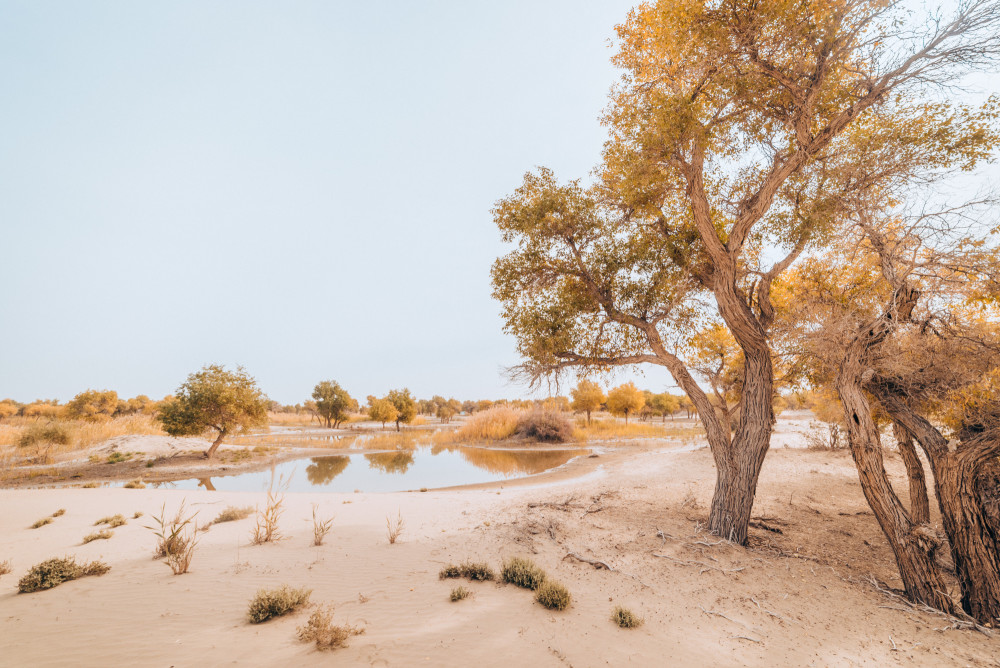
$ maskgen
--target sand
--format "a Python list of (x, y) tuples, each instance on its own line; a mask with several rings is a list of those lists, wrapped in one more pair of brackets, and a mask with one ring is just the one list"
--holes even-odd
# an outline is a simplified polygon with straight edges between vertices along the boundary
[[(586, 476), (546, 475), (516, 484), (420, 493), (368, 494), (288, 494), (280, 524), (283, 539), (273, 544), (249, 545), (252, 519), (216, 525), (202, 535), (189, 573), (177, 576), (151, 556), (155, 538), (145, 526), (164, 504), (169, 514), (184, 500), (204, 523), (227, 505), (262, 505), (264, 494), (150, 489), (21, 489), (0, 491), (0, 561), (11, 560), (14, 571), (0, 578), (0, 666), (284, 666), (339, 665), (382, 666), (975, 666), (998, 665), (1000, 639), (948, 628), (950, 621), (909, 608), (868, 581), (899, 587), (888, 549), (862, 497), (852, 462), (846, 453), (776, 448), (765, 461), (754, 516), (763, 519), (746, 550), (701, 533), (714, 481), (710, 454), (653, 441), (589, 460)], [(247, 603), (259, 588), (283, 584), (313, 588), (312, 603), (335, 605), (335, 620), (365, 627), (346, 649), (322, 652), (296, 639), (296, 628), (307, 620), (310, 608), (257, 626), (246, 623)], [(448, 593), (459, 581), (437, 579), (445, 564), (474, 558), (494, 564), (511, 555), (529, 556), (572, 591), (573, 603), (565, 612), (552, 612), (535, 603), (530, 592), (508, 585), (462, 582), (474, 596), (453, 604)], [(32, 594), (17, 594), (17, 581), (33, 563), (64, 554), (108, 562), (111, 572)], [(119, 512), (129, 518), (138, 510), (145, 514), (114, 530), (113, 538), (80, 545), (96, 519)], [(316, 503), (322, 516), (335, 515), (334, 527), (324, 546), (312, 546), (311, 510)], [(646, 618), (644, 626), (621, 630), (609, 621), (613, 607), (621, 604)], [(406, 524), (398, 543), (388, 544), (385, 518), (399, 513)], [(67, 512), (47, 526), (30, 530), (32, 522), (63, 507)], [(894, 481), (903, 489), (903, 465), (890, 457)], [(611, 566), (610, 571), (570, 557), (569, 553)]]

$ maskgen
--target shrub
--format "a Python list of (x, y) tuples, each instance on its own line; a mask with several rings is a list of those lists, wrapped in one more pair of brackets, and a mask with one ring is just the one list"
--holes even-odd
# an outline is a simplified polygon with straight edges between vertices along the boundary
[(228, 506), (213, 520), (213, 524), (242, 520), (248, 517), (254, 512), (254, 508), (251, 506), (242, 507)]
[(52, 588), (65, 582), (87, 576), (97, 576), (102, 575), (109, 571), (110, 567), (98, 560), (85, 565), (77, 564), (72, 557), (50, 559), (33, 566), (25, 576), (18, 582), (18, 589), (20, 593), (29, 593)]
[(66, 510), (64, 509), (60, 509), (53, 513), (52, 517), (54, 518), (59, 517), (65, 514)]
[(142, 517), (144, 513), (141, 511), (136, 511), (133, 515), (133, 519), (138, 519)]
[(9, 560), (0, 561), (0, 576), (8, 574), (12, 572), (12, 568), (11, 564)]
[(640, 626), (644, 623), (644, 619), (636, 615), (629, 610), (621, 606), (616, 606), (612, 614), (611, 618), (614, 623), (621, 628), (635, 628)]
[(305, 589), (293, 589), (285, 584), (278, 588), (270, 590), (260, 589), (250, 603), (248, 611), (248, 618), (250, 622), (255, 624), (264, 622), (272, 618), (285, 615), (293, 611), (307, 602), (311, 594), (311, 590)]
[(387, 537), (390, 544), (395, 544), (399, 536), (403, 532), (404, 526), (404, 522), (400, 512), (398, 512), (396, 520), (394, 522), (388, 515), (386, 519), (387, 529)]
[(36, 445), (48, 444), (55, 445), (66, 445), (70, 443), (71, 437), (71, 432), (65, 425), (54, 422), (44, 424), (34, 424), (28, 427), (20, 436), (18, 440), (18, 446), (24, 448)]
[(549, 579), (540, 584), (536, 592), (536, 600), (546, 608), (560, 611), (565, 609), (571, 604), (571, 596), (567, 589), (562, 585)]
[(109, 539), (113, 536), (113, 532), (107, 529), (105, 529), (100, 531), (89, 534), (83, 538), (83, 545), (96, 540), (104, 540)]
[(36, 529), (49, 524), (53, 522), (53, 517), (45, 517), (34, 522), (31, 526), (32, 529)]
[(105, 517), (95, 522), (93, 526), (98, 526), (106, 523), (111, 528), (115, 528), (127, 524), (126, 520), (122, 514), (115, 514), (117, 515)]
[(529, 559), (514, 557), (503, 562), (501, 570), (501, 577), (504, 582), (528, 589), (537, 590), (546, 579), (546, 575), (544, 571)]
[(125, 483), (123, 486), (124, 489), (144, 489), (146, 486), (145, 482), (140, 479), (136, 479)]
[(354, 635), (364, 634), (364, 629), (347, 625), (334, 625), (333, 620), (333, 612), (332, 607), (325, 607), (313, 612), (306, 624), (297, 629), (298, 638), (303, 641), (314, 642), (317, 648), (321, 650), (333, 649), (345, 647), (349, 638)]
[(525, 438), (533, 439), (539, 442), (554, 443), (562, 443), (572, 440), (573, 434), (573, 427), (567, 418), (560, 412), (548, 409), (543, 409), (520, 415), (516, 428), (516, 434)]
[(464, 587), (460, 585), (460, 586), (453, 588), (450, 595), (450, 599), (453, 603), (464, 599), (470, 596), (471, 592)]
[(462, 576), (475, 581), (494, 581), (496, 576), (493, 570), (486, 563), (466, 562), (459, 566), (460, 572)]
[(323, 544), (325, 537), (332, 528), (334, 517), (326, 519), (320, 519), (317, 515), (317, 506), (314, 504), (312, 508), (312, 514), (314, 534), (314, 546), (319, 546)]
[(165, 513), (165, 503), (161, 508), (161, 513), (159, 517), (154, 516), (157, 527), (150, 526), (144, 527), (154, 532), (158, 539), (154, 552), (154, 558), (159, 558), (183, 554), (188, 548), (188, 542), (194, 538), (185, 534), (184, 529), (194, 518), (197, 513), (189, 517), (184, 517), (185, 501), (183, 501), (173, 519), (167, 520)]
[(461, 571), (460, 567), (452, 564), (450, 564), (445, 567), (439, 572), (439, 579), (457, 578), (461, 577)]
[(507, 439), (514, 435), (517, 427), (521, 412), (505, 406), (498, 406), (474, 414), (470, 419), (457, 430), (456, 435), (461, 441), (473, 441), (478, 440), (497, 441)]
[(127, 461), (133, 457), (133, 453), (124, 453), (116, 451), (108, 456), (106, 460), (108, 464), (113, 464), (122, 463)]
[[(267, 495), (267, 503), (265, 509), (257, 511), (256, 523), (251, 538), (252, 543), (257, 545), (278, 540), (282, 537), (278, 529), (278, 520), (283, 511), (284, 495), (274, 491), (274, 483), (273, 479)], [(283, 480), (278, 483), (279, 490), (288, 486)]]

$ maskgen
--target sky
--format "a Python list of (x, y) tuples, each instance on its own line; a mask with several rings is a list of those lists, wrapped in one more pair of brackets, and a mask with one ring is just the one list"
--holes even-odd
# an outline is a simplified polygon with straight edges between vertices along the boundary
[[(243, 364), (270, 397), (285, 404), (305, 401), (318, 380), (336, 379), (358, 398), (406, 386), (420, 397), (438, 394), (467, 398), (528, 396), (526, 387), (510, 384), (502, 370), (518, 361), (514, 339), (503, 334), (499, 304), (490, 298), (489, 267), (505, 250), (489, 213), (494, 202), (517, 187), (525, 171), (544, 164), (563, 178), (585, 177), (598, 161), (605, 133), (598, 120), (617, 74), (609, 62), (614, 29), (633, 2), (610, 0), (368, 2), (300, 1), (49, 2), (0, 0), (0, 315), (0, 397), (68, 399), (84, 389), (114, 389), (122, 395), (164, 396), (205, 363)], [(639, 382), (660, 392), (671, 381), (656, 369)]]

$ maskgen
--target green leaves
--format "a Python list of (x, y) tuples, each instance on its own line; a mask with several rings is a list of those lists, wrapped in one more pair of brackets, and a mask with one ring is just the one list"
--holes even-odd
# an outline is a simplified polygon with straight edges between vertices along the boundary
[(232, 372), (219, 365), (207, 365), (199, 371), (189, 375), (187, 381), (178, 388), (175, 396), (165, 401), (158, 417), (167, 433), (175, 436), (200, 435), (210, 430), (223, 434), (238, 433), (267, 424), (267, 399), (257, 386), (255, 381), (241, 366)]

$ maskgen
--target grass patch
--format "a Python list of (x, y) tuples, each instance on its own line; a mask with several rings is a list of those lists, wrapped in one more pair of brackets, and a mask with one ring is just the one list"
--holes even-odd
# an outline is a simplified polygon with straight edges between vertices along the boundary
[(125, 517), (121, 514), (116, 514), (116, 515), (105, 517), (100, 519), (93, 524), (97, 526), (105, 524), (112, 528), (116, 528), (127, 524)]
[(109, 539), (113, 536), (113, 532), (108, 529), (103, 529), (103, 530), (86, 535), (83, 539), (83, 544), (87, 544), (96, 540), (104, 540)]
[(396, 520), (392, 520), (390, 516), (386, 516), (387, 532), (387, 538), (390, 544), (395, 544), (398, 538), (404, 530), (404, 522), (400, 512), (398, 512)]
[(314, 534), (314, 546), (322, 546), (326, 535), (331, 531), (334, 518), (322, 519), (317, 515), (317, 507), (314, 503), (312, 507), (312, 514)]
[(324, 650), (341, 648), (347, 646), (347, 641), (351, 636), (363, 634), (365, 629), (344, 624), (338, 625), (333, 623), (333, 607), (324, 607), (313, 612), (306, 624), (297, 629), (297, 635), (300, 640), (308, 642), (314, 642), (317, 649)]
[(250, 623), (256, 624), (264, 622), (272, 618), (285, 615), (295, 610), (308, 602), (312, 590), (306, 589), (293, 589), (286, 585), (270, 590), (260, 589), (250, 602), (248, 610), (248, 619)]
[(468, 598), (471, 594), (471, 592), (463, 586), (460, 585), (454, 588), (453, 588), (450, 594), (450, 601), (455, 602)]
[[(265, 509), (257, 511), (256, 523), (251, 538), (252, 543), (256, 545), (279, 540), (281, 535), (278, 529), (278, 520), (283, 511), (284, 495), (274, 490), (275, 485), (273, 479), (268, 491)], [(278, 490), (287, 488), (287, 484), (283, 479), (278, 481)]]
[(128, 452), (121, 452), (115, 451), (108, 456), (106, 462), (109, 464), (116, 464), (125, 462), (131, 459), (134, 455), (134, 453)]
[(142, 511), (136, 511), (133, 515), (133, 519), (137, 519), (141, 518), (144, 514)]
[(571, 604), (571, 596), (568, 590), (562, 585), (556, 582), (549, 580), (545, 580), (539, 586), (536, 592), (536, 601), (545, 607), (549, 609), (560, 611), (565, 609)]
[(484, 562), (465, 562), (459, 565), (449, 564), (439, 572), (439, 579), (444, 579), (464, 577), (474, 581), (492, 581), (496, 579), (496, 573)]
[(644, 619), (638, 616), (629, 610), (621, 606), (616, 606), (612, 614), (611, 619), (618, 627), (630, 629), (639, 627), (644, 623)]
[(254, 507), (250, 506), (240, 507), (232, 506), (228, 506), (222, 510), (212, 523), (215, 524), (241, 520), (245, 519), (254, 513)]
[(464, 441), (499, 441), (512, 437), (516, 431), (522, 412), (505, 406), (498, 406), (476, 413), (459, 428), (456, 433), (457, 438)]
[(0, 576), (8, 574), (13, 571), (12, 570), (11, 562), (8, 560), (0, 561)]
[(108, 572), (111, 568), (102, 562), (95, 561), (82, 565), (77, 563), (73, 557), (50, 559), (33, 566), (25, 576), (19, 581), (18, 586), (19, 593), (29, 593), (53, 588), (65, 582), (87, 576), (99, 576)]
[(32, 529), (36, 529), (49, 524), (53, 523), (53, 517), (45, 517), (34, 522), (31, 526)]
[(144, 489), (146, 486), (145, 482), (140, 479), (136, 479), (125, 483), (123, 486), (124, 489)]
[(88, 489), (98, 488), (100, 486), (98, 483), (94, 482), (91, 482), (81, 485), (81, 488)]
[(52, 514), (52, 517), (55, 518), (59, 517), (65, 514), (67, 510), (63, 509), (58, 510)]
[(503, 581), (524, 588), (537, 591), (547, 578), (546, 573), (531, 560), (519, 557), (513, 557), (504, 561), (501, 568), (501, 577)]

